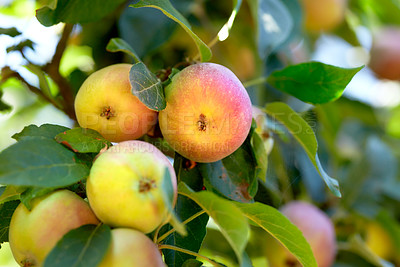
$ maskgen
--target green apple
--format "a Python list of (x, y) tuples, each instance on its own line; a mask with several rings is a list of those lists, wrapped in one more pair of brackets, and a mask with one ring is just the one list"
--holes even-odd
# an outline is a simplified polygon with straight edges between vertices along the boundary
[(107, 139), (112, 142), (117, 142), (136, 139), (148, 132), (156, 123), (157, 119), (157, 112), (149, 109), (135, 96), (131, 92), (131, 85), (129, 79), (129, 72), (132, 65), (128, 64), (116, 64), (104, 68), (93, 73), (84, 81), (76, 96), (75, 103), (75, 109), (78, 122), (81, 127), (93, 129), (97, 131)]
[[(315, 258), (319, 267), (328, 267), (333, 265), (337, 250), (335, 229), (333, 224), (327, 215), (315, 206), (309, 203), (301, 201), (292, 201), (282, 207), (281, 211), (292, 223), (298, 227), (311, 247)], [(281, 244), (276, 243), (267, 248), (267, 256), (272, 267), (287, 267), (300, 265), (296, 258), (281, 245)]]
[(347, 0), (301, 0), (300, 3), (302, 4), (304, 13), (304, 25), (307, 30), (311, 32), (328, 31), (332, 30), (336, 27), (344, 20), (344, 16), (347, 5)]
[(226, 67), (212, 63), (199, 63), (188, 67), (172, 77), (171, 83), (165, 89), (165, 95), (167, 103), (166, 108), (159, 113), (159, 122), (161, 131), (165, 139), (172, 148), (180, 154), (193, 161), (200, 162), (215, 162), (229, 155), (239, 148), (246, 138), (250, 130), (252, 118), (252, 111), (251, 102), (247, 92), (237, 77)]
[(94, 163), (91, 169), (89, 177), (87, 181), (87, 194), (90, 205), (97, 216), (101, 221), (114, 227), (125, 227), (137, 229), (145, 233), (149, 233), (166, 220), (168, 215), (168, 209), (164, 200), (165, 188), (163, 188), (163, 179), (166, 171), (168, 171), (171, 178), (171, 182), (174, 190), (174, 197), (176, 200), (177, 188), (176, 176), (171, 164), (166, 156), (154, 146), (146, 142), (140, 141), (124, 141), (110, 148), (99, 156)]
[(87, 202), (74, 193), (68, 190), (59, 190), (39, 198), (34, 199), (31, 212), (21, 203), (14, 212), (10, 223), (9, 234), (9, 241), (12, 252), (15, 259), (21, 266), (42, 266), (47, 255), (64, 235), (71, 230), (86, 224), (98, 224), (99, 222), (95, 215), (90, 208)]
[(133, 229), (123, 228), (116, 228), (111, 231), (111, 243), (107, 252), (98, 267), (167, 267), (164, 263), (160, 252), (155, 244), (146, 235), (139, 231)]

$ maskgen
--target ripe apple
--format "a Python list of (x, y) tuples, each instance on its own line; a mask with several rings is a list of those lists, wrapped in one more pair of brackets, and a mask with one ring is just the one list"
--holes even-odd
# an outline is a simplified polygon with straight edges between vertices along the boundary
[(89, 177), (87, 181), (87, 194), (90, 205), (95, 213), (101, 221), (114, 227), (127, 227), (137, 229), (145, 233), (149, 233), (166, 220), (168, 212), (163, 196), (165, 188), (162, 186), (165, 171), (169, 171), (174, 192), (175, 200), (177, 196), (177, 185), (176, 176), (172, 166), (167, 157), (154, 146), (146, 142), (140, 141), (124, 141), (110, 148), (99, 156), (94, 163), (91, 169)]
[(344, 17), (345, 10), (347, 6), (347, 0), (301, 0), (300, 3), (302, 4), (304, 13), (304, 25), (306, 29), (311, 32), (328, 31), (333, 30), (337, 26), (343, 21)]
[(14, 212), (10, 223), (9, 234), (9, 241), (12, 252), (15, 259), (21, 266), (41, 266), (47, 255), (64, 235), (71, 230), (86, 224), (98, 224), (99, 222), (95, 215), (90, 208), (87, 202), (74, 193), (68, 190), (59, 190), (39, 198), (33, 200), (32, 210), (30, 211), (21, 203)]
[(135, 96), (131, 92), (131, 86), (129, 80), (129, 72), (132, 65), (128, 64), (116, 64), (104, 68), (93, 73), (83, 83), (76, 96), (75, 103), (76, 114), (79, 125), (83, 128), (88, 128), (96, 130), (108, 140), (112, 142), (117, 142), (136, 139), (148, 132), (152, 126), (154, 126), (157, 120), (157, 112), (149, 109)]
[[(333, 265), (336, 253), (336, 236), (334, 227), (328, 216), (319, 209), (313, 205), (302, 201), (292, 201), (281, 208), (282, 213), (295, 225), (299, 228), (310, 245), (319, 267), (328, 267)], [(294, 264), (299, 264), (296, 258), (281, 245), (276, 242), (276, 246), (271, 246), (271, 248), (267, 248), (267, 253), (270, 264), (273, 267), (298, 266)]]
[(249, 132), (252, 119), (252, 109), (250, 99), (245, 89), (237, 77), (228, 69), (223, 66), (212, 63), (199, 63), (188, 67), (172, 77), (172, 81), (165, 89), (165, 94), (167, 105), (159, 114), (160, 129), (165, 139), (174, 150), (190, 160), (198, 162), (215, 162), (233, 153), (245, 140)]
[(139, 231), (133, 229), (123, 228), (117, 228), (112, 230), (111, 231), (111, 243), (107, 252), (98, 267), (134, 267), (138, 266), (155, 267), (164, 267), (166, 266), (163, 261), (160, 252), (155, 244), (146, 235)]
[(392, 80), (400, 80), (400, 28), (388, 27), (389, 28), (384, 28), (375, 34), (372, 47), (370, 53), (370, 61), (369, 66), (379, 78), (387, 79)]

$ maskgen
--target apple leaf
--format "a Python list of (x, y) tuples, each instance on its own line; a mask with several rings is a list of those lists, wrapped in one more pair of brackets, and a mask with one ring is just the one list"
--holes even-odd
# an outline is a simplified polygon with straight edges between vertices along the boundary
[(160, 111), (164, 109), (166, 105), (163, 88), (160, 80), (151, 72), (148, 69), (142, 62), (140, 62), (133, 65), (130, 71), (129, 76), (130, 81), (132, 88), (132, 92), (137, 98), (149, 108), (153, 110)]
[(237, 203), (235, 203), (241, 210), (246, 217), (272, 235), (296, 257), (303, 266), (311, 267), (313, 266), (317, 267), (317, 264), (310, 246), (299, 229), (293, 224), (282, 214), (274, 208), (258, 202), (249, 204), (245, 203)]
[(2, 204), (9, 201), (15, 200), (19, 200), (20, 198), (20, 194), (24, 192), (27, 188), (23, 186), (19, 186), (10, 185), (6, 186), (0, 197), (0, 204)]
[(268, 156), (267, 152), (265, 148), (264, 142), (260, 136), (256, 131), (254, 131), (251, 138), (251, 143), (255, 156), (257, 164), (256, 171), (255, 169), (257, 178), (264, 182), (266, 181), (266, 177), (268, 165)]
[(186, 184), (181, 182), (178, 186), (178, 193), (191, 199), (199, 205), (215, 222), (221, 230), (221, 232), (231, 246), (241, 264), (243, 261), (243, 255), (249, 236), (249, 225), (246, 217), (242, 214), (241, 210), (234, 205), (233, 202), (219, 197), (213, 193), (208, 191), (195, 192), (190, 189)]
[[(172, 233), (165, 238), (162, 243), (184, 248), (197, 253), (199, 251), (206, 233), (206, 227), (209, 216), (205, 213), (197, 217), (186, 223), (187, 235), (183, 236), (176, 232)], [(178, 195), (177, 203), (175, 209), (178, 216), (184, 221), (201, 212), (202, 210), (194, 201), (182, 195)], [(165, 249), (163, 252), (166, 264), (169, 266), (180, 266), (189, 259), (195, 259), (196, 257), (188, 254), (173, 250)], [(161, 237), (172, 227), (166, 226), (160, 234)]]
[(141, 62), (140, 58), (139, 57), (135, 51), (127, 42), (120, 38), (112, 38), (109, 42), (106, 47), (106, 50), (110, 52), (123, 52), (129, 55), (134, 59), (136, 63)]
[(21, 34), (22, 33), (18, 31), (15, 27), (5, 28), (0, 27), (0, 35), (4, 34), (5, 35), (9, 35), (7, 36), (13, 37), (17, 36)]
[(336, 100), (343, 94), (345, 88), (357, 72), (359, 72), (363, 67), (347, 69), (342, 68), (318, 62), (307, 62), (300, 64), (289, 66), (281, 70), (273, 72), (267, 79), (267, 82), (272, 86), (277, 89), (292, 95), (305, 102), (313, 104), (321, 104)]
[(83, 0), (57, 0), (55, 6), (45, 6), (37, 10), (36, 11), (36, 16), (39, 22), (43, 25), (47, 27), (57, 24), (60, 22), (76, 24), (77, 23), (84, 23), (91, 22), (99, 20), (115, 10), (120, 4), (124, 2), (123, 0), (108, 1), (98, 0), (93, 0), (89, 1)]
[(234, 153), (219, 161), (211, 163), (199, 163), (199, 170), (204, 179), (205, 186), (210, 190), (223, 195), (233, 200), (241, 202), (251, 202), (257, 192), (258, 181), (256, 175), (257, 161), (251, 143), (251, 137), (256, 125), (253, 125), (248, 136), (244, 142)]
[(230, 31), (233, 25), (233, 23), (240, 8), (242, 3), (242, 0), (233, 0), (233, 10), (228, 20), (217, 34), (219, 41), (223, 41), (228, 38), (229, 34)]
[(58, 134), (55, 138), (57, 142), (62, 144), (69, 148), (75, 152), (84, 153), (98, 153), (102, 150), (112, 146), (111, 142), (107, 141), (101, 134), (94, 130), (90, 129), (82, 128), (78, 127), (78, 128), (71, 129)]
[(209, 47), (192, 31), (189, 23), (184, 16), (177, 11), (170, 2), (169, 0), (142, 0), (129, 6), (136, 8), (146, 7), (150, 7), (155, 8), (160, 10), (168, 17), (176, 22), (191, 36), (195, 43), (200, 53), (201, 61), (208, 61), (212, 58), (212, 53)]
[(187, 235), (187, 232), (185, 226), (179, 219), (176, 215), (173, 207), (174, 197), (175, 199), (175, 194), (172, 182), (171, 181), (171, 176), (167, 167), (164, 171), (164, 176), (162, 182), (163, 201), (167, 208), (170, 215), (170, 220), (169, 222), (180, 235), (185, 236)]
[(55, 190), (52, 188), (32, 187), (30, 187), (20, 194), (20, 199), (21, 201), (28, 210), (30, 210), (32, 209), (32, 205), (31, 204), (33, 199), (43, 196)]
[(50, 252), (44, 262), (44, 267), (51, 267), (55, 266), (62, 267), (94, 267), (98, 266), (108, 249), (111, 241), (111, 231), (108, 225), (100, 224), (98, 225), (85, 225), (70, 231), (59, 240), (55, 247)]
[(180, 266), (185, 267), (199, 267), (203, 266), (203, 262), (199, 261), (195, 259), (189, 259), (187, 260)]
[(197, 191), (201, 191), (203, 188), (203, 178), (200, 172), (199, 165), (198, 163), (189, 160), (179, 154), (179, 153), (175, 152), (174, 159), (174, 169), (177, 176), (177, 180), (183, 182), (189, 186), (192, 190)]
[(21, 202), (17, 200), (13, 200), (2, 204), (0, 206), (0, 243), (7, 242), (8, 242), (8, 238), (9, 226), (11, 219), (12, 215), (19, 204)]
[(49, 187), (55, 188), (70, 185), (86, 177), (89, 173), (89, 167), (83, 164), (78, 162), (79, 160), (75, 154), (67, 148), (53, 140), (41, 137), (25, 137), (15, 144), (7, 148), (0, 153), (0, 184), (28, 186)]
[(281, 102), (276, 102), (267, 105), (265, 111), (269, 115), (275, 119), (283, 124), (293, 136), (300, 144), (303, 148), (320, 175), (324, 180), (328, 187), (335, 196), (341, 197), (338, 181), (331, 177), (324, 171), (322, 166), (319, 160), (317, 152), (318, 146), (317, 142), (316, 137), (312, 129), (302, 117), (301, 117), (287, 105)]
[(24, 129), (19, 133), (15, 134), (11, 137), (18, 141), (25, 137), (43, 137), (51, 139), (54, 139), (56, 135), (62, 132), (69, 130), (69, 128), (63, 126), (50, 124), (44, 124), (39, 127), (35, 125), (31, 125), (24, 127)]

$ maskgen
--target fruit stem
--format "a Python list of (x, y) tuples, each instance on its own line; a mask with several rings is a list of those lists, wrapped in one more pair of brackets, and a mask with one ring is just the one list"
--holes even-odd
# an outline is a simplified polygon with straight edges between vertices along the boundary
[[(205, 213), (205, 211), (203, 210), (201, 210), (190, 217), (184, 221), (183, 222), (182, 224), (186, 224)], [(167, 232), (159, 238), (158, 238), (156, 243), (159, 243), (166, 238), (171, 234), (174, 232), (175, 232), (175, 227)], [(155, 237), (158, 235), (158, 231), (157, 231)], [(160, 226), (159, 228), (161, 228)], [(158, 230), (160, 229), (156, 229)]]
[(177, 247), (176, 246), (168, 245), (162, 244), (164, 245), (159, 245), (158, 249), (168, 249), (177, 251), (185, 253), (196, 257), (204, 260), (210, 263), (214, 266), (221, 267), (223, 267), (224, 266), (220, 264), (209, 258), (199, 254), (192, 251)]
[(243, 85), (246, 89), (248, 87), (257, 85), (267, 83), (267, 77), (258, 77), (260, 78), (256, 78), (252, 80), (244, 82)]

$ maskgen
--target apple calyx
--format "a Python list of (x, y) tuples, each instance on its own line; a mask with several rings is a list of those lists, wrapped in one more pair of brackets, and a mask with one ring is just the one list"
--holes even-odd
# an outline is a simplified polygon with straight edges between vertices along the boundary
[(23, 267), (31, 267), (36, 266), (35, 260), (31, 259), (26, 259), (22, 261), (21, 262)]
[(102, 112), (100, 114), (101, 117), (106, 117), (107, 121), (108, 120), (111, 118), (116, 116), (115, 112), (111, 106), (107, 106), (109, 107), (103, 107)]
[(200, 131), (206, 131), (207, 127), (207, 123), (206, 116), (204, 114), (200, 114), (199, 119), (197, 122), (199, 132)]
[(139, 182), (139, 192), (142, 193), (146, 193), (150, 191), (155, 188), (157, 188), (157, 184), (156, 184), (155, 180), (148, 178), (142, 178)]

